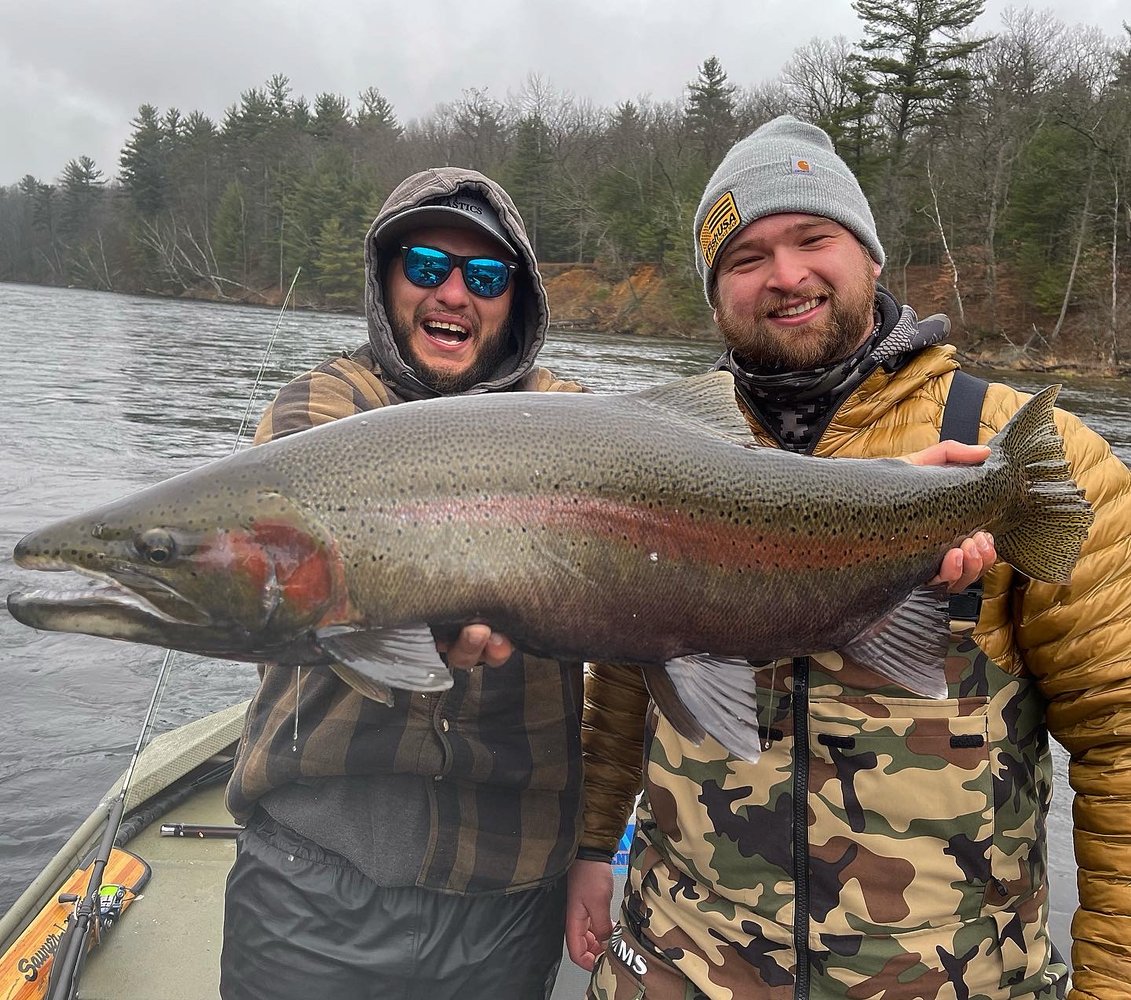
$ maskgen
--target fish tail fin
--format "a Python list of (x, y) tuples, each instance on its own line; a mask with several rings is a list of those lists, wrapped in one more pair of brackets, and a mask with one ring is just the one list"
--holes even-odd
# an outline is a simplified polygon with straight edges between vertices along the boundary
[(1000, 556), (1030, 578), (1057, 584), (1068, 582), (1093, 520), (1092, 507), (1071, 477), (1062, 439), (1053, 419), (1054, 405), (1060, 386), (1054, 385), (1039, 392), (1023, 405), (990, 444), (999, 449), (1006, 464), (1017, 472), (1024, 484), (1021, 515), (1014, 526), (995, 533), (995, 545)]

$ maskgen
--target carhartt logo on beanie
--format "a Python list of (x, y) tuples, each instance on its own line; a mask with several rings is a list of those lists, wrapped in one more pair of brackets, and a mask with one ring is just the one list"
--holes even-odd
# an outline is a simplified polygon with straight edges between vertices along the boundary
[(878, 237), (871, 209), (853, 173), (836, 153), (827, 134), (818, 127), (785, 114), (769, 122), (730, 149), (710, 179), (695, 215), (696, 267), (703, 279), (708, 302), (713, 302), (714, 263), (730, 238), (750, 223), (770, 214), (801, 213), (826, 217), (841, 224), (858, 238), (875, 261), (882, 266), (886, 256)]

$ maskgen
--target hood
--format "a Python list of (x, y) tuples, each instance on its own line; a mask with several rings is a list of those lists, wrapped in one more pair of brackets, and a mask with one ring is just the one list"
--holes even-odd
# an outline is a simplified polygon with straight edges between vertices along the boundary
[(511, 388), (530, 371), (544, 342), (549, 316), (546, 293), (524, 224), (512, 200), (498, 184), (477, 171), (458, 167), (438, 167), (411, 175), (393, 190), (369, 229), (365, 242), (365, 302), (369, 339), (383, 378), (403, 399), (420, 399), (438, 396), (438, 392), (422, 382), (400, 354), (394, 342), (386, 311), (377, 255), (373, 246), (373, 234), (387, 220), (437, 198), (449, 196), (461, 190), (473, 191), (485, 198), (496, 211), (519, 261), (522, 280), (516, 288), (520, 296), (519, 315), (513, 325), (519, 343), (491, 378), (469, 389), (469, 394)]
[(885, 288), (877, 285), (876, 308), (880, 317), (879, 334), (875, 347), (862, 367), (867, 374), (878, 364), (882, 364), (888, 372), (895, 372), (905, 365), (921, 349), (945, 341), (950, 331), (950, 320), (943, 314), (933, 314), (920, 320), (909, 305), (901, 306)]

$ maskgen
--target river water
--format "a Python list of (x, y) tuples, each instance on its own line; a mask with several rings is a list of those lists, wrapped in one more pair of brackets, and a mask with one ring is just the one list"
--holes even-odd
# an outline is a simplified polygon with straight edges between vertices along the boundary
[[(0, 593), (43, 582), (12, 565), (11, 548), (24, 533), (60, 516), (89, 507), (230, 453), (278, 315), (266, 310), (0, 283), (0, 353), (5, 371), (0, 413)], [(81, 636), (32, 632), (0, 612), (0, 687), (4, 716), (0, 746), (0, 912), (7, 908), (126, 766), (139, 732), (162, 658), (156, 649)], [(600, 391), (630, 390), (701, 371), (719, 354), (715, 344), (570, 332), (555, 332), (542, 357), (547, 365)], [(252, 424), (279, 385), (338, 351), (365, 341), (363, 318), (292, 312), (282, 318), (252, 408)], [(178, 654), (156, 723), (160, 732), (250, 696), (255, 686), (255, 668)], [(1009, 379), (1027, 390), (1063, 380), (1062, 402), (1108, 438), (1125, 462), (1131, 459), (1131, 385), (1114, 380), (1022, 375)], [(1075, 903), (1075, 868), (1070, 841), (1071, 793), (1064, 775), (1065, 755), (1057, 746), (1057, 782), (1050, 827), (1055, 938), (1067, 952), (1069, 918)]]

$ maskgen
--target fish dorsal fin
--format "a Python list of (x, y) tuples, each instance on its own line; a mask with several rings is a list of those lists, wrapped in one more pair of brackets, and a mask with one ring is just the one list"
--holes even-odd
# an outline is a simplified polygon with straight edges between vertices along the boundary
[(693, 376), (628, 394), (633, 401), (661, 409), (683, 421), (700, 426), (710, 434), (723, 437), (745, 446), (755, 446), (756, 442), (736, 402), (733, 375), (728, 371), (719, 370)]

